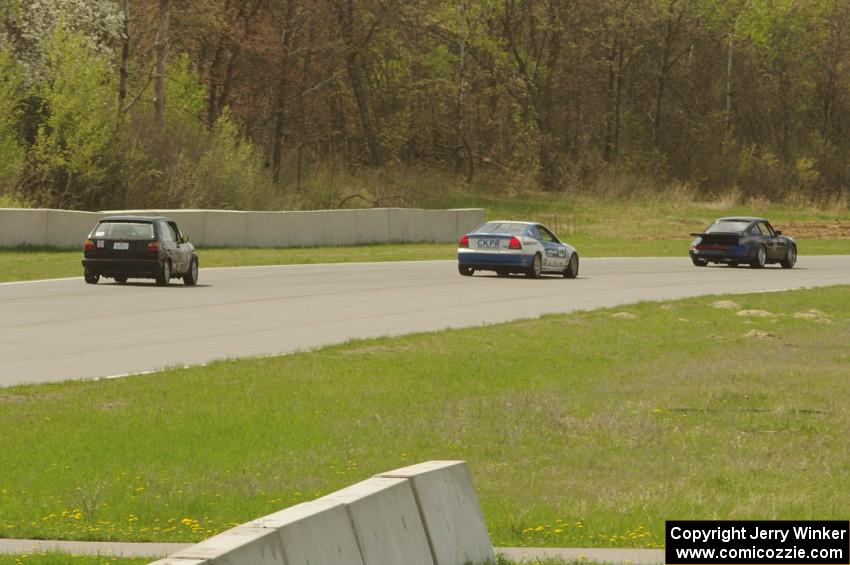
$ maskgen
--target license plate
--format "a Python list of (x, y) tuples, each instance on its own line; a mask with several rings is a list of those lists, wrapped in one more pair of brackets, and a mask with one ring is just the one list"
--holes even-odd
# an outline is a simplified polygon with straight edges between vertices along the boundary
[(114, 250), (128, 250), (129, 248), (129, 242), (114, 242), (113, 247)]
[(479, 239), (476, 243), (478, 248), (499, 248), (501, 240), (497, 239)]

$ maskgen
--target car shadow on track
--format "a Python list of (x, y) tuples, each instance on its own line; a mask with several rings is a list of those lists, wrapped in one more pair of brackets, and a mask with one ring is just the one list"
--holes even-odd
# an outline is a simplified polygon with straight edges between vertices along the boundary
[[(554, 280), (565, 280), (564, 276), (556, 274), (549, 275), (547, 274), (543, 275), (538, 278), (531, 278), (521, 274), (510, 275), (506, 276), (501, 276), (494, 274), (475, 274), (475, 278), (511, 280), (542, 281)], [(573, 279), (565, 279), (568, 280), (585, 280), (591, 278), (580, 275)]]
[(175, 289), (180, 288), (184, 289), (203, 288), (208, 288), (214, 286), (209, 284), (203, 284), (199, 283), (195, 285), (186, 285), (179, 281), (175, 281), (165, 286), (161, 287), (154, 282), (145, 282), (141, 281), (121, 283), (116, 282), (100, 282), (98, 286), (125, 287), (138, 287), (142, 288), (146, 287), (153, 288), (173, 288)]

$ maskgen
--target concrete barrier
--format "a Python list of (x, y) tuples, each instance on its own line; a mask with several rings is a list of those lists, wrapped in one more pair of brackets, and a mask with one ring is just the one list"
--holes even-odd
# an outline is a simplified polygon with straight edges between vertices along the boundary
[(343, 246), (354, 245), (360, 243), (357, 238), (358, 233), (357, 224), (357, 214), (349, 210), (326, 210), (315, 212), (320, 215), (319, 220), (322, 231), (322, 240), (324, 245)]
[(294, 506), (229, 530), (159, 561), (154, 565), (235, 565), (239, 563), (255, 565), (460, 565), (494, 559), (494, 555), (468, 470), (463, 461), (431, 461), (384, 473), (313, 501)]
[(455, 209), (457, 221), (457, 225), (454, 240), (455, 241), (461, 237), (461, 236), (470, 232), (483, 223), (485, 219), (483, 209)]
[(484, 211), (480, 209), (438, 210), (385, 208), (373, 209), (281, 212), (249, 212), (218, 210), (119, 210), (88, 212), (42, 209), (0, 209), (0, 247), (26, 245), (77, 248), (99, 219), (107, 215), (167, 216), (175, 220), (183, 231), (196, 246), (242, 247), (285, 247), (338, 246), (377, 243), (396, 243), (429, 241), (451, 243), (484, 221)]
[(391, 241), (390, 234), (390, 213), (388, 209), (384, 208), (377, 208), (373, 209), (359, 209), (355, 211), (357, 222), (357, 243), (362, 244), (386, 243)]
[(278, 531), (272, 528), (255, 527), (248, 525), (241, 525), (203, 541), (155, 563), (159, 565), (186, 565), (187, 561), (194, 564), (237, 565), (284, 565), (282, 543)]
[(45, 241), (48, 209), (22, 209), (0, 208), (0, 245), (9, 247), (21, 245), (38, 246), (45, 245)]
[(248, 247), (285, 247), (289, 245), (289, 235), (288, 226), (286, 220), (287, 213), (283, 212), (252, 212), (249, 217), (244, 244)]
[(480, 563), (495, 557), (478, 499), (466, 464), (462, 461), (429, 461), (377, 475), (381, 477), (408, 479), (412, 486), (434, 559), (435, 565), (463, 565), (467, 563)]
[(455, 242), (458, 240), (454, 236), (458, 233), (457, 220), (457, 212), (453, 210), (424, 210), (424, 235), (423, 240), (429, 242)]
[(421, 209), (414, 209), (392, 208), (389, 211), (389, 229), (390, 241), (395, 242), (402, 242), (406, 243), (421, 242), (425, 240), (425, 211)]
[(346, 505), (357, 537), (364, 565), (433, 565), (431, 551), (410, 483), (406, 479), (386, 478), (371, 478), (331, 494), (321, 499)]
[(244, 247), (247, 236), (249, 219), (253, 213), (249, 212), (216, 210), (206, 210), (203, 240), (203, 245), (210, 247)]
[(325, 219), (324, 213), (320, 211), (295, 211), (286, 213), (286, 219), (288, 234), (289, 246), (298, 247), (304, 247), (319, 246), (324, 244), (322, 237), (322, 223)]
[(364, 565), (351, 519), (346, 506), (337, 502), (322, 499), (297, 505), (255, 521), (252, 525), (277, 529), (281, 539), (286, 565)]
[(60, 210), (49, 210), (46, 219), (46, 225), (44, 245), (59, 248), (82, 248), (85, 240), (100, 218), (101, 214), (93, 212), (70, 211)]

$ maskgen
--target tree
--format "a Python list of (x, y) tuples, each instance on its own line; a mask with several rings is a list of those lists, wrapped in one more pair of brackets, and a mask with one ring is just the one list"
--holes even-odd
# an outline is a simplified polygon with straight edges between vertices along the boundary
[(169, 46), (169, 28), (170, 22), (171, 0), (159, 0), (158, 21), (155, 50), (155, 56), (156, 58), (154, 80), (155, 100), (155, 121), (160, 128), (164, 125), (166, 101), (166, 62)]
[(59, 25), (45, 44), (45, 62), (43, 78), (35, 87), (44, 118), (39, 128), (33, 145), (28, 154), (28, 166), (33, 173), (33, 182), (27, 184), (37, 202), (59, 208), (87, 207), (94, 210), (107, 187), (104, 185), (109, 165), (109, 155), (113, 140), (117, 101), (115, 97), (116, 85), (110, 60), (99, 52), (95, 44), (80, 32), (73, 32)]
[(5, 14), (0, 13), (4, 18), (4, 25), (0, 27), (0, 44), (9, 49), (31, 83), (41, 80), (47, 60), (45, 41), (50, 41), (57, 27), (60, 26), (71, 32), (77, 32), (88, 38), (94, 51), (106, 57), (111, 57), (115, 41), (119, 38), (122, 25), (122, 17), (114, 0), (27, 0), (25, 8), (15, 0)]
[(23, 86), (24, 80), (19, 69), (8, 51), (0, 49), (0, 194), (12, 192), (23, 168), (24, 160), (24, 150), (19, 142), (17, 134), (18, 121), (22, 112), (21, 104), (24, 96)]

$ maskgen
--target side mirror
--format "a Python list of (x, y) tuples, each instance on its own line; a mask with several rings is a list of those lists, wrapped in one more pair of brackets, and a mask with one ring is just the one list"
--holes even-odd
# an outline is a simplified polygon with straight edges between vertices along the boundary
[(182, 234), (180, 239), (180, 243), (187, 243), (190, 241), (188, 236), (184, 234)]
[(782, 231), (780, 230), (775, 230), (776, 235), (782, 235)]

